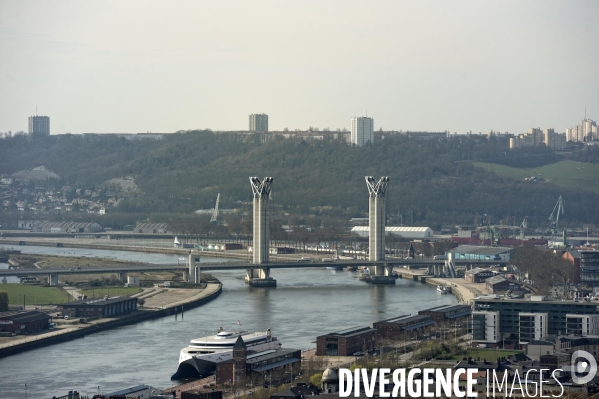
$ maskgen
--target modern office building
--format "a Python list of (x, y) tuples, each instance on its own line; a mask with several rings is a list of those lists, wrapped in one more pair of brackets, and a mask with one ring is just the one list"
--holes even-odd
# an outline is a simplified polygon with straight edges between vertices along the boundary
[(581, 280), (582, 284), (593, 286), (599, 286), (599, 251), (580, 251)]
[(501, 260), (505, 261), (510, 260), (511, 248), (503, 247), (489, 247), (469, 245), (462, 245), (445, 253), (447, 255), (451, 252), (453, 260)]
[(548, 313), (531, 313), (521, 312), (519, 315), (519, 336), (520, 344), (524, 344), (547, 336)]
[(373, 134), (374, 128), (373, 123), (373, 119), (368, 117), (356, 117), (351, 119), (351, 137), (350, 135), (351, 144), (357, 146), (363, 146), (369, 143), (372, 144), (374, 143), (374, 138)]
[(50, 118), (47, 116), (29, 116), (28, 131), (30, 138), (36, 138), (45, 137), (50, 135)]
[[(597, 304), (589, 302), (559, 301), (532, 300), (518, 299), (502, 299), (474, 298), (473, 315), (482, 312), (499, 312), (500, 319), (499, 321), (500, 331), (502, 338), (519, 338), (521, 333), (520, 328), (520, 315), (539, 314), (547, 314), (546, 325), (542, 327), (544, 332), (546, 327), (546, 334), (553, 335), (565, 334), (567, 330), (567, 315), (593, 315), (597, 314)], [(545, 324), (545, 318), (542, 323)]]
[(592, 315), (566, 314), (566, 335), (583, 335), (585, 336), (590, 335), (599, 335), (599, 314)]
[(256, 132), (268, 132), (268, 114), (251, 114), (249, 117), (249, 131)]
[[(428, 227), (413, 227), (385, 226), (385, 235), (391, 235), (391, 234), (403, 237), (409, 239), (421, 239), (426, 238), (433, 237), (433, 230)], [(369, 237), (369, 226), (354, 226), (351, 231), (352, 234), (356, 234), (362, 237)], [(368, 224), (369, 219), (364, 217), (364, 219)]]
[(500, 326), (500, 315), (499, 311), (476, 311), (472, 311), (472, 341), (482, 343), (496, 343), (501, 341)]

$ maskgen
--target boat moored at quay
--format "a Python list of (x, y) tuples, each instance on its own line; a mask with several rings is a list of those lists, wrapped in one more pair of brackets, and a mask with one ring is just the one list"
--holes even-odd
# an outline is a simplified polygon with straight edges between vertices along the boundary
[(269, 350), (279, 349), (281, 344), (276, 337), (272, 337), (270, 328), (263, 332), (254, 332), (246, 331), (230, 332), (224, 331), (221, 326), (216, 334), (191, 340), (189, 345), (180, 351), (179, 365), (176, 373), (171, 376), (172, 380), (191, 378), (204, 377), (209, 375), (216, 370), (216, 364), (225, 361), (232, 359), (233, 348), (238, 338), (241, 337), (247, 348), (249, 355)]

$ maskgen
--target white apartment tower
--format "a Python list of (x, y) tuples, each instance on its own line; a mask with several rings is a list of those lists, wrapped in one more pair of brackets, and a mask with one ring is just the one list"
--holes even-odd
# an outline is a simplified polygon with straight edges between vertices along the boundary
[(28, 120), (28, 133), (31, 138), (50, 136), (50, 121), (48, 116), (30, 116)]
[(268, 114), (251, 114), (249, 117), (249, 131), (258, 132), (268, 132)]
[(573, 142), (583, 142), (595, 140), (599, 140), (599, 132), (597, 122), (586, 118), (581, 121), (581, 123), (573, 127), (566, 130), (566, 140)]
[(350, 139), (352, 144), (356, 146), (363, 146), (368, 143), (373, 144), (374, 142), (373, 132), (374, 130), (373, 123), (373, 119), (368, 117), (355, 117), (351, 119), (351, 135)]
[(545, 145), (555, 150), (566, 150), (566, 134), (555, 133), (553, 128), (546, 129), (543, 131), (539, 128), (531, 128), (527, 134), (521, 134), (515, 137), (511, 137), (509, 143), (511, 149), (520, 147)]

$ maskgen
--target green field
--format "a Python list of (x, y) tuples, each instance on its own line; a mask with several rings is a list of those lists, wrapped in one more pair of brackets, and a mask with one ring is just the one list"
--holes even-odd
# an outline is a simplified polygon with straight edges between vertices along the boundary
[[(497, 164), (493, 164), (477, 162), (472, 162), (475, 166), (480, 167), (488, 171), (494, 172), (499, 175), (510, 177), (523, 180), (526, 176), (536, 176), (558, 186), (580, 189), (599, 193), (599, 164), (582, 163), (574, 161), (567, 160), (556, 163), (535, 168), (527, 168), (523, 169), (510, 167)], [(546, 182), (532, 182), (529, 184), (546, 184)]]
[(31, 305), (36, 305), (55, 304), (67, 302), (71, 300), (65, 292), (55, 287), (47, 287), (22, 284), (0, 284), (0, 291), (6, 291), (9, 296), (9, 304), (18, 305), (23, 305), (24, 294), (26, 304)]
[(114, 296), (131, 295), (142, 291), (141, 288), (135, 287), (100, 287), (93, 289), (88, 289), (82, 290), (83, 294), (90, 298), (104, 297), (105, 295)]

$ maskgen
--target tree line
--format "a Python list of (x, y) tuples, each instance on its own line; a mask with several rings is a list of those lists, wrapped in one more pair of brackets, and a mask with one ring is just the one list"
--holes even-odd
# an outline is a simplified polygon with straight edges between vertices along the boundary
[[(599, 196), (595, 193), (543, 184), (533, 186), (474, 167), (469, 161), (473, 160), (514, 165), (527, 165), (553, 162), (561, 158), (549, 148), (533, 147), (509, 151), (507, 139), (495, 136), (455, 136), (425, 140), (399, 135), (378, 135), (374, 145), (356, 148), (330, 138), (309, 141), (261, 135), (246, 135), (205, 131), (171, 133), (160, 140), (147, 139), (132, 141), (117, 137), (65, 135), (48, 137), (33, 141), (21, 136), (0, 138), (0, 170), (8, 174), (42, 165), (60, 175), (60, 184), (98, 187), (113, 177), (134, 176), (139, 191), (125, 199), (115, 211), (123, 218), (142, 220), (152, 214), (192, 214), (195, 210), (213, 207), (217, 194), (221, 193), (221, 208), (239, 208), (252, 201), (248, 176), (274, 176), (271, 202), (281, 224), (292, 224), (292, 220), (305, 220), (308, 224), (314, 219), (364, 217), (369, 205), (363, 176), (390, 176), (390, 183), (386, 201), (389, 218), (393, 224), (429, 226), (436, 230), (457, 224), (472, 224), (484, 214), (493, 221), (529, 218), (529, 226), (544, 226), (559, 194), (568, 200), (568, 214), (564, 216), (564, 223), (599, 223)], [(111, 225), (120, 225), (113, 217)]]

